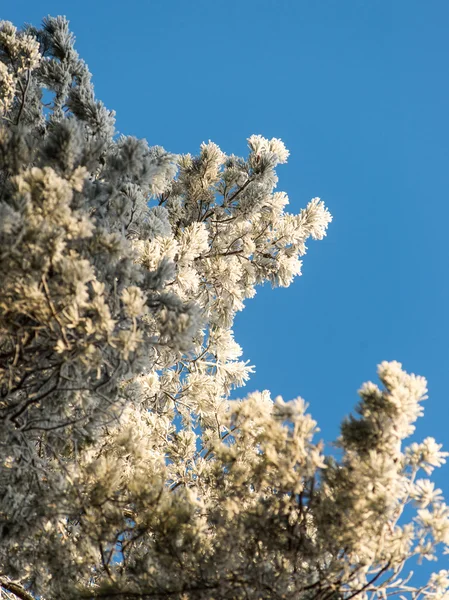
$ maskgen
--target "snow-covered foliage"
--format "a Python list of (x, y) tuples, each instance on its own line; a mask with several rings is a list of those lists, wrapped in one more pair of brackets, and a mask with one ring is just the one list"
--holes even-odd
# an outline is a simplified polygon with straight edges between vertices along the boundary
[(40, 30), (29, 27), (20, 32), (9, 22), (0, 22), (0, 587), (4, 598), (59, 600), (104, 598), (239, 599), (281, 599), (329, 600), (400, 595), (438, 600), (448, 597), (449, 571), (436, 572), (424, 586), (417, 587), (407, 573), (409, 559), (430, 559), (449, 546), (449, 508), (428, 476), (447, 456), (432, 437), (404, 448), (403, 441), (413, 432), (426, 392), (425, 379), (405, 373), (398, 362), (380, 364), (378, 374), (383, 387), (368, 382), (361, 388), (357, 416), (344, 420), (339, 441), (341, 460), (325, 456), (322, 444), (313, 439), (317, 429), (302, 398), (287, 402), (256, 391), (241, 401), (229, 400), (231, 390), (244, 385), (252, 373), (232, 332), (234, 318), (261, 283), (287, 287), (299, 273), (308, 238), (322, 239), (332, 216), (316, 197), (298, 214), (289, 214), (287, 194), (277, 191), (276, 166), (286, 162), (289, 154), (281, 140), (250, 136), (248, 157), (226, 156), (214, 142), (203, 143), (198, 155), (175, 156), (136, 138), (114, 136), (114, 115), (95, 99), (88, 69), (76, 53), (66, 19), (48, 17)]

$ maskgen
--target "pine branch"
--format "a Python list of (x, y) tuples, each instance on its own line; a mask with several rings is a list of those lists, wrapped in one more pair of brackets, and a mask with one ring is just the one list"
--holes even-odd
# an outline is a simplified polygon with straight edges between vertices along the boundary
[(5, 579), (0, 579), (0, 587), (4, 588), (7, 591), (13, 594), (21, 600), (35, 600), (34, 596), (25, 590), (21, 585), (11, 581), (3, 580)]

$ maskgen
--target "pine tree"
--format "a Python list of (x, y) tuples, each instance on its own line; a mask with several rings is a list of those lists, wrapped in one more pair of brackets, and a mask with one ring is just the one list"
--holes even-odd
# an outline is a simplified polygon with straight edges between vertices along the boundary
[(382, 388), (370, 382), (361, 387), (357, 416), (344, 420), (338, 442), (342, 458), (325, 457), (322, 445), (314, 441), (316, 426), (301, 398), (287, 402), (258, 391), (237, 402), (229, 394), (247, 381), (253, 369), (243, 360), (232, 330), (235, 315), (263, 282), (287, 288), (299, 273), (308, 238), (322, 239), (332, 216), (316, 197), (297, 215), (286, 212), (287, 194), (276, 191), (278, 165), (286, 162), (289, 154), (281, 140), (251, 136), (248, 157), (227, 156), (213, 142), (203, 144), (198, 155), (176, 156), (136, 138), (115, 135), (114, 114), (95, 98), (89, 70), (74, 49), (74, 39), (64, 18), (47, 17), (40, 30), (29, 26), (19, 31), (9, 22), (0, 22), (0, 583), (4, 598), (28, 600), (91, 599), (288, 599), (321, 600), (381, 597), (394, 594), (438, 600), (449, 597), (449, 571), (439, 571), (421, 588), (407, 575), (415, 558), (431, 559), (449, 544), (449, 509), (428, 475), (447, 457), (432, 437), (404, 448), (403, 441), (412, 433), (426, 395), (426, 380), (403, 371), (399, 362), (383, 363), (377, 369)]

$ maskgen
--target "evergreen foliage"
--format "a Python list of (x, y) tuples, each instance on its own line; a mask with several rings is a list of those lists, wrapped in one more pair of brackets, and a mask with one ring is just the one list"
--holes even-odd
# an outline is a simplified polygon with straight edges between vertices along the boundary
[(286, 162), (289, 154), (281, 140), (251, 136), (248, 157), (227, 156), (213, 142), (203, 144), (198, 155), (176, 156), (133, 137), (116, 137), (113, 113), (95, 98), (88, 67), (78, 56), (66, 19), (47, 17), (40, 30), (29, 26), (19, 31), (9, 22), (0, 22), (0, 586), (4, 598), (28, 600), (114, 599), (295, 599), (314, 600), (382, 598), (395, 594), (415, 599), (440, 600), (449, 598), (449, 571), (434, 573), (426, 585), (415, 585), (406, 566), (416, 558), (431, 559), (449, 546), (449, 509), (428, 475), (445, 461), (446, 454), (432, 438), (404, 447), (427, 395), (425, 379), (406, 373), (398, 362), (382, 363), (377, 370), (382, 387), (369, 382), (361, 388), (357, 416), (344, 420), (339, 441), (341, 460), (324, 456), (322, 445), (314, 441), (316, 426), (301, 398), (288, 402), (257, 391), (241, 401), (230, 401), (230, 391), (245, 384), (253, 368), (243, 361), (232, 331), (234, 316), (262, 283), (287, 287), (299, 273), (308, 238), (322, 239), (332, 216), (316, 197), (297, 215), (286, 212), (287, 194), (277, 191), (276, 166)]

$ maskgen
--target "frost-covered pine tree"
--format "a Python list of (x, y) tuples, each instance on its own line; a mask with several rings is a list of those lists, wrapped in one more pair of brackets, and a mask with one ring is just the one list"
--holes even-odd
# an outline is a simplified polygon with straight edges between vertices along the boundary
[(257, 391), (241, 401), (229, 401), (230, 391), (244, 384), (251, 373), (232, 334), (233, 318), (261, 283), (287, 287), (299, 273), (308, 237), (321, 240), (332, 217), (317, 197), (296, 216), (287, 212), (288, 196), (276, 190), (276, 166), (287, 161), (288, 152), (281, 140), (251, 136), (247, 158), (227, 156), (213, 142), (203, 144), (198, 155), (175, 156), (135, 138), (115, 136), (114, 115), (95, 99), (88, 69), (76, 53), (66, 19), (48, 17), (40, 30), (28, 27), (19, 32), (9, 21), (0, 26), (0, 596), (18, 600), (123, 599), (283, 599), (325, 600), (400, 596), (414, 599), (441, 600), (449, 598), (449, 571), (434, 573), (426, 584), (417, 585), (408, 573), (415, 559), (430, 559), (449, 546), (449, 509), (428, 476), (447, 456), (432, 438), (404, 447), (402, 442), (413, 432), (426, 392), (426, 380), (403, 371), (400, 363), (382, 363), (377, 370), (382, 387), (369, 382), (361, 388), (357, 415), (342, 422), (339, 460), (323, 455), (323, 446), (312, 439), (317, 428), (301, 398), (288, 402)]

